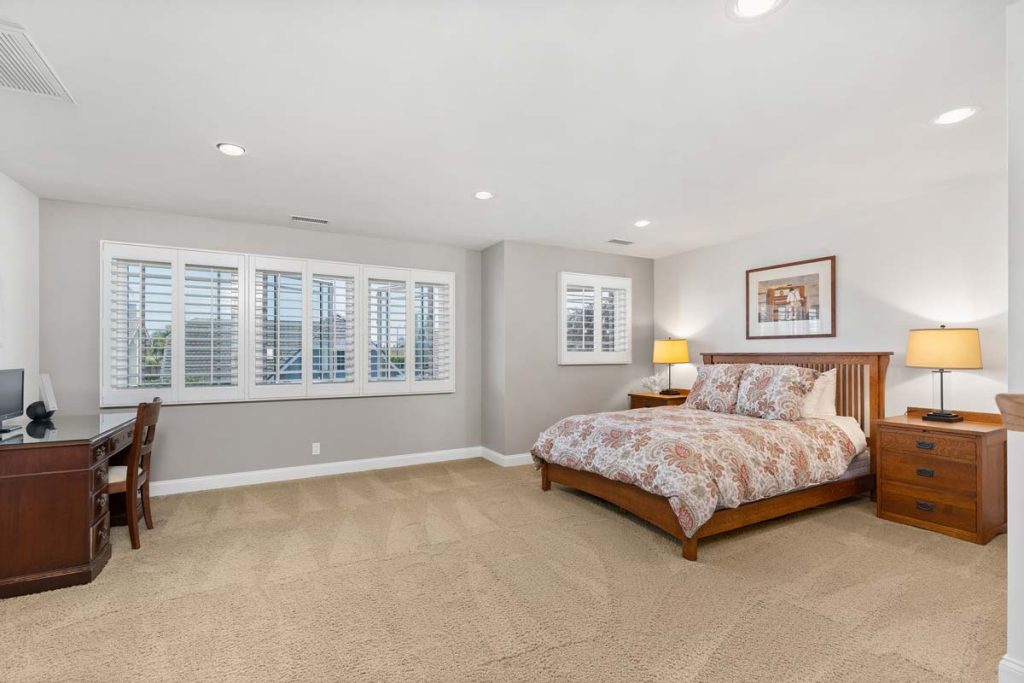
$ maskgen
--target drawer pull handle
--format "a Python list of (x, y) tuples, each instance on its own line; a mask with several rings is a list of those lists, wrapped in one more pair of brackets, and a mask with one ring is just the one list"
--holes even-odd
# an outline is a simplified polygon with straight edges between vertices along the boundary
[(107, 493), (101, 493), (97, 498), (96, 503), (97, 511), (101, 511), (105, 509), (108, 503), (109, 497)]
[(923, 511), (930, 512), (934, 512), (935, 508), (935, 504), (930, 502), (922, 501), (916, 501), (916, 508)]
[(98, 531), (97, 536), (97, 549), (101, 548), (105, 546), (108, 538), (109, 532), (108, 528), (103, 528)]
[(916, 474), (921, 477), (933, 478), (935, 476), (935, 472), (933, 469), (925, 468), (917, 468)]
[(99, 459), (103, 458), (106, 454), (106, 446), (99, 446), (95, 451), (95, 458)]
[(925, 450), (933, 450), (935, 446), (934, 442), (923, 440), (917, 440), (916, 443), (917, 448)]

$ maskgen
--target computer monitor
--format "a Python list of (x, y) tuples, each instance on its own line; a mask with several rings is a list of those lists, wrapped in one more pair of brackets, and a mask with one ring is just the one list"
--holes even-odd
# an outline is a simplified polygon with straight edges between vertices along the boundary
[(24, 369), (7, 369), (0, 371), (0, 433), (12, 431), (8, 429), (2, 427), (3, 420), (21, 416), (24, 411)]

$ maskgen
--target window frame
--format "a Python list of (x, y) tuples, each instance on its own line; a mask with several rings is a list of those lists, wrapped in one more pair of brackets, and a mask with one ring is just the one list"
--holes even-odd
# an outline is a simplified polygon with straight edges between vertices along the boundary
[[(456, 349), (455, 343), (457, 326), (455, 273), (309, 259), (107, 241), (100, 244), (101, 275), (100, 300), (100, 408), (131, 406), (158, 396), (167, 404), (183, 404), (376, 396), (455, 393)], [(114, 259), (141, 260), (169, 263), (171, 270), (171, 387), (114, 390), (111, 375), (113, 341), (111, 323), (112, 266)], [(239, 295), (238, 336), (238, 387), (186, 387), (184, 358), (185, 342), (185, 270), (188, 265), (237, 268)], [(273, 270), (300, 274), (302, 283), (302, 381), (294, 384), (256, 385), (256, 270)], [(355, 378), (353, 382), (313, 382), (312, 348), (313, 344), (313, 275), (353, 277), (355, 300)], [(406, 372), (404, 381), (371, 383), (368, 379), (368, 282), (371, 278), (403, 281), (406, 288)], [(449, 374), (447, 380), (415, 380), (415, 287), (417, 282), (449, 286)]]
[[(561, 271), (558, 280), (558, 365), (585, 365), (632, 364), (632, 279), (627, 277), (598, 275)], [(568, 346), (568, 338), (567, 289), (571, 286), (592, 287), (594, 292), (594, 303), (593, 322), (594, 328), (593, 351), (569, 351)], [(626, 314), (627, 351), (603, 351), (603, 324), (602, 289), (624, 289), (626, 293)]]

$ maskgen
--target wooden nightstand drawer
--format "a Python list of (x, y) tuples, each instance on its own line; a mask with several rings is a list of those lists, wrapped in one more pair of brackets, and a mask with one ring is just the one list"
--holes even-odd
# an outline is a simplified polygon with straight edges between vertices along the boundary
[(880, 431), (881, 448), (887, 450), (894, 450), (906, 453), (922, 454), (965, 461), (974, 462), (976, 458), (977, 443), (975, 439), (971, 438), (924, 432), (888, 429), (884, 429)]
[(944, 492), (892, 483), (885, 487), (879, 501), (880, 512), (922, 521), (936, 525), (960, 530), (972, 534), (976, 532), (977, 524), (977, 511), (975, 498)]
[(977, 483), (977, 466), (973, 463), (929, 455), (904, 453), (899, 451), (883, 451), (879, 460), (878, 473), (881, 480), (900, 482), (929, 489), (939, 489), (958, 493), (972, 497), (976, 496)]
[(657, 393), (638, 392), (629, 394), (629, 408), (632, 409), (683, 405), (686, 401), (689, 391), (687, 390), (680, 390), (681, 393), (676, 395), (664, 395)]

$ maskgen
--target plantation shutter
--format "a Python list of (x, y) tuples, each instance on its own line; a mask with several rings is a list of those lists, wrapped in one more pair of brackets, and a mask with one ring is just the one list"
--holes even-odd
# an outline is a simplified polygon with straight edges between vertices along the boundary
[(370, 277), (367, 281), (367, 356), (368, 368), (367, 379), (369, 383), (388, 383), (407, 382), (406, 355), (408, 331), (408, 292), (406, 280)]
[(110, 352), (109, 377), (112, 389), (167, 388), (171, 387), (172, 371), (173, 268), (171, 263), (115, 258), (111, 262), (109, 294), (109, 320)]
[(257, 265), (254, 270), (253, 289), (254, 296), (253, 329), (254, 374), (253, 382), (256, 387), (291, 385), (301, 389), (304, 381), (303, 322), (303, 273), (299, 271), (283, 270), (261, 267)]
[(453, 312), (453, 291), (454, 279), (451, 273), (419, 271), (413, 273), (414, 291), (413, 299), (414, 313), (414, 370), (413, 385), (424, 390), (450, 391), (454, 388), (453, 373), (453, 331), (454, 327)]
[(356, 381), (356, 279), (352, 276), (314, 275), (312, 277), (311, 305), (312, 331), (312, 382), (317, 383), (350, 383)]
[(566, 333), (565, 337), (566, 349), (572, 352), (594, 352), (594, 288), (590, 286), (576, 285), (571, 284), (566, 287), (565, 296)]
[(559, 276), (560, 316), (558, 362), (562, 364), (608, 364), (631, 363), (631, 278), (563, 272)]
[(601, 292), (601, 351), (606, 352), (624, 352), (629, 350), (629, 339), (630, 333), (628, 315), (628, 305), (627, 290), (623, 288), (612, 288), (602, 287)]

